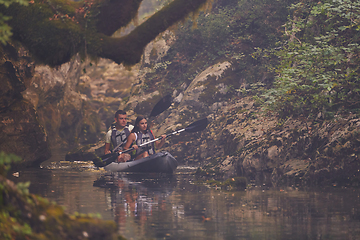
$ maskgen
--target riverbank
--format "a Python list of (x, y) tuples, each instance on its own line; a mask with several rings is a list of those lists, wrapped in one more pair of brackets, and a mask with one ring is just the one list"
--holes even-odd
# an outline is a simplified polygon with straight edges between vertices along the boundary
[[(289, 118), (285, 120), (264, 114), (263, 110), (250, 98), (235, 99), (219, 110), (208, 127), (208, 132), (203, 134), (197, 141), (201, 144), (191, 141), (188, 145), (194, 145), (201, 149), (205, 145), (205, 149), (196, 156), (201, 158), (193, 161), (200, 162), (204, 171), (211, 171), (230, 176), (244, 176), (251, 180), (259, 177), (275, 186), (280, 185), (310, 185), (359, 186), (360, 182), (360, 119), (356, 114), (339, 115), (332, 119), (328, 120), (320, 118), (309, 120)], [(188, 162), (193, 162), (191, 156), (185, 156)]]
[(81, 214), (75, 213), (70, 215), (65, 212), (63, 207), (42, 197), (29, 192), (29, 186), (30, 182), (20, 182), (16, 184), (5, 177), (10, 165), (14, 161), (21, 161), (18, 157), (1, 152), (0, 155), (0, 216), (0, 238), (5, 240), (8, 239), (43, 239), (60, 240), (67, 239), (71, 240), (80, 239), (95, 239), (116, 240), (125, 239), (117, 234), (116, 224), (112, 221), (104, 221), (95, 215), (87, 214)]
[[(262, 108), (250, 97), (238, 97), (226, 102), (222, 102), (222, 107), (217, 110), (216, 114), (211, 114), (207, 116), (210, 122), (205, 130), (197, 133), (175, 135), (168, 139), (163, 149), (169, 152), (183, 165), (198, 167), (200, 172), (221, 177), (225, 180), (234, 177), (246, 177), (249, 181), (260, 180), (274, 186), (300, 185), (305, 186), (349, 186), (358, 187), (360, 182), (360, 164), (359, 160), (360, 148), (360, 118), (353, 113), (346, 116), (337, 116), (333, 119), (329, 120), (319, 118), (312, 121), (308, 120), (289, 118), (285, 120), (279, 119), (273, 116), (266, 115)], [(165, 115), (160, 115), (158, 121), (166, 121), (154, 127), (154, 132), (160, 133), (166, 129), (173, 129), (172, 123), (176, 121), (177, 115), (181, 110), (181, 106), (176, 109), (171, 108)], [(97, 149), (104, 146), (101, 142), (89, 149), (83, 148), (79, 149), (66, 156), (67, 160), (83, 160)], [(189, 122), (185, 122), (182, 126), (186, 126)]]

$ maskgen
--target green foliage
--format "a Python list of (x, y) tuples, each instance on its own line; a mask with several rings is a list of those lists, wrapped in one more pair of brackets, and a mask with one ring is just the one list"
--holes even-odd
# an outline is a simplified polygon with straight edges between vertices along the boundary
[[(7, 206), (6, 204), (8, 196), (12, 194), (12, 193), (7, 186), (7, 184), (3, 182), (10, 167), (12, 163), (15, 163), (21, 160), (21, 158), (13, 154), (7, 154), (4, 152), (0, 152), (0, 210), (0, 238), (9, 240), (14, 239), (14, 235), (18, 237), (17, 239), (24, 239), (32, 234), (32, 230), (28, 223), (23, 223), (16, 218), (17, 213), (13, 212), (12, 210), (15, 206)], [(30, 182), (24, 183), (19, 183), (15, 186), (21, 195), (28, 194), (28, 189)]]
[[(160, 82), (161, 78), (165, 78), (169, 85), (180, 90), (183, 83), (189, 84), (199, 72), (218, 62), (229, 61), (232, 63), (231, 73), (227, 73), (226, 79), (223, 83), (227, 86), (231, 86), (229, 93), (234, 94), (239, 87), (244, 83), (271, 82), (273, 78), (272, 74), (273, 66), (277, 63), (278, 59), (262, 55), (255, 57), (253, 55), (259, 47), (263, 49), (274, 46), (281, 39), (282, 34), (279, 30), (279, 26), (285, 23), (287, 19), (288, 12), (286, 8), (292, 0), (282, 0), (278, 1), (266, 0), (257, 0), (253, 1), (247, 0), (219, 0), (214, 2), (214, 8), (210, 13), (200, 14), (198, 18), (187, 21), (178, 27), (175, 32), (176, 36), (176, 42), (172, 44), (167, 54), (157, 66), (166, 66), (166, 68), (157, 68), (155, 73), (156, 77), (147, 76), (147, 79), (153, 79)], [(154, 85), (153, 80), (147, 85)]]
[(29, 193), (29, 182), (16, 184), (6, 179), (5, 175), (9, 168), (11, 163), (19, 161), (20, 158), (12, 154), (0, 153), (0, 239), (9, 240), (16, 239), (20, 240), (37, 239), (91, 239), (125, 239), (117, 234), (117, 229), (115, 223), (111, 221), (102, 221), (99, 214), (76, 214), (72, 216), (65, 213), (63, 208), (55, 203), (51, 203), (46, 199)]
[(24, 0), (0, 0), (0, 4), (4, 5), (5, 7), (9, 7), (10, 5), (14, 3), (18, 3), (18, 4), (26, 6), (28, 5), (28, 1)]
[(167, 61), (158, 63), (154, 66), (155, 71), (157, 69), (167, 69), (168, 65), (172, 64), (170, 63), (172, 62)]
[(1, 12), (0, 15), (0, 42), (5, 45), (6, 45), (7, 41), (9, 41), (9, 40), (12, 35), (11, 28), (7, 23), (6, 25), (6, 21), (10, 20), (10, 17), (6, 16), (4, 16)]
[(323, 1), (316, 4), (312, 1), (308, 3), (304, 1), (292, 6), (294, 13), (285, 26), (288, 40), (279, 51), (274, 53), (280, 58), (280, 65), (277, 70), (278, 74), (276, 78), (275, 87), (265, 94), (269, 107), (279, 113), (282, 118), (291, 115), (297, 116), (299, 115), (330, 118), (338, 111), (359, 111), (360, 89), (359, 79), (360, 47), (358, 41), (360, 34), (360, 1), (338, 0), (336, 1)]
[[(6, 23), (12, 18), (1, 13), (0, 14), (0, 42), (5, 45), (6, 45), (7, 41), (9, 41), (11, 36), (12, 36), (11, 27)], [(28, 1), (24, 0), (0, 0), (0, 5), (2, 5), (6, 7), (7, 9), (11, 4), (16, 3), (26, 6), (28, 5)]]
[(87, 1), (55, 0), (49, 1), (31, 0), (26, 8), (18, 4), (12, 4), (7, 9), (4, 5), (0, 5), (0, 13), (12, 17), (8, 23), (12, 28), (13, 35), (12, 39), (19, 42), (26, 47), (34, 59), (39, 63), (54, 66), (58, 66), (69, 61), (78, 52), (82, 58), (88, 57), (95, 60), (100, 57), (114, 60), (117, 64), (134, 65), (140, 61), (146, 45), (157, 37), (161, 33), (190, 14), (196, 12), (207, 3), (207, 0), (174, 0), (154, 14), (128, 34), (119, 38), (112, 36), (117, 30), (128, 25), (132, 20), (136, 21), (138, 10), (142, 0), (126, 1), (114, 1), (110, 0), (98, 1)]
[(29, 194), (29, 190), (28, 189), (30, 185), (30, 182), (20, 182), (18, 183), (17, 184), (17, 189), (23, 194)]
[[(37, 57), (37, 61), (51, 65), (56, 65), (56, 63), (63, 61), (69, 61), (84, 40), (85, 36), (84, 37), (85, 32), (82, 26), (83, 23), (77, 23), (73, 18), (76, 9), (75, 6), (68, 5), (63, 1), (45, 2), (37, 1), (38, 0), (26, 7), (15, 5), (10, 6), (5, 12), (13, 17), (9, 22), (13, 28), (13, 39), (20, 41), (27, 47), (32, 55)], [(87, 36), (88, 43), (94, 43), (94, 38)], [(89, 31), (90, 26), (85, 29)]]
[(6, 154), (5, 152), (1, 151), (0, 154), (0, 175), (5, 176), (10, 168), (12, 163), (15, 163), (21, 161), (21, 158), (13, 154)]

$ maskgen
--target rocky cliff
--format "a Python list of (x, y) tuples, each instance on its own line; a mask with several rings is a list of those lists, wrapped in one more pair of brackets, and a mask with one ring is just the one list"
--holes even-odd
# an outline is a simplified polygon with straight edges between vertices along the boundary
[[(8, 47), (4, 48), (2, 87), (1, 110), (1, 126), (5, 134), (1, 139), (1, 148), (22, 156), (29, 165), (38, 164), (49, 156), (49, 145), (83, 146), (101, 141), (107, 129), (113, 120), (113, 114), (118, 109), (126, 109), (132, 122), (138, 114), (147, 115), (160, 97), (170, 93), (173, 97), (173, 103), (170, 108), (152, 120), (152, 128), (157, 136), (184, 127), (201, 118), (206, 117), (211, 121), (204, 131), (196, 133), (185, 133), (169, 138), (163, 149), (170, 151), (183, 164), (199, 167), (202, 173), (219, 176), (245, 176), (250, 179), (271, 184), (326, 184), (339, 185), (344, 184), (357, 185), (359, 181), (359, 147), (360, 143), (359, 130), (359, 116), (353, 113), (338, 115), (333, 119), (325, 119), (319, 114), (317, 119), (279, 119), (270, 112), (266, 112), (256, 100), (259, 93), (256, 84), (250, 85), (245, 83), (244, 77), (231, 57), (204, 63), (196, 59), (190, 64), (177, 54), (169, 61), (168, 52), (175, 40), (173, 32), (166, 32), (155, 41), (148, 45), (141, 63), (130, 70), (107, 60), (102, 59), (97, 62), (82, 62), (78, 57), (56, 69), (43, 66), (36, 66), (21, 48)], [(186, 69), (178, 68), (180, 61)]]
[[(197, 133), (183, 133), (168, 139), (164, 149), (172, 153), (182, 164), (200, 167), (203, 173), (226, 177), (237, 176), (245, 176), (249, 179), (270, 184), (313, 184), (340, 185), (344, 184), (357, 185), (359, 181), (359, 140), (360, 126), (359, 116), (351, 113), (347, 115), (338, 115), (333, 119), (324, 120), (320, 114), (316, 120), (301, 119), (280, 119), (263, 109), (256, 99), (258, 92), (256, 85), (241, 84), (235, 89), (233, 85), (234, 81), (243, 82), (232, 73), (236, 70), (231, 61), (219, 61), (200, 71), (191, 79), (187, 81), (172, 83), (167, 82), (165, 78), (157, 77), (156, 68), (163, 68), (163, 75), (172, 74), (170, 70), (166, 71), (166, 62), (162, 59), (166, 54), (169, 47), (165, 40), (170, 38), (167, 36), (148, 46), (142, 65), (136, 68), (137, 74), (130, 72), (134, 77), (128, 84), (129, 90), (117, 103), (116, 107), (128, 110), (131, 120), (134, 120), (137, 114), (147, 115), (155, 103), (155, 99), (168, 93), (172, 93), (173, 101), (171, 107), (152, 121), (152, 129), (157, 136), (163, 133), (169, 133), (177, 129), (182, 128), (201, 118), (206, 117), (211, 121), (204, 131)], [(85, 74), (81, 78), (89, 79), (89, 84), (94, 82), (90, 75)]]
[(47, 136), (42, 125), (39, 123), (38, 116), (34, 107), (29, 101), (23, 98), (22, 93), (30, 84), (34, 71), (34, 63), (25, 50), (21, 47), (8, 44), (7, 46), (3, 46), (0, 52), (2, 55), (0, 66), (1, 70), (0, 85), (1, 85), (0, 92), (0, 127), (1, 131), (0, 144), (0, 150), (9, 153), (15, 153), (23, 159), (22, 166), (34, 166), (38, 165), (43, 161), (50, 157), (50, 153), (49, 146), (47, 142)]
[(107, 60), (101, 59), (97, 63), (85, 62), (81, 62), (80, 58), (76, 57), (71, 61), (55, 69), (47, 66), (38, 66), (36, 67), (32, 83), (23, 93), (24, 97), (33, 103), (38, 113), (40, 122), (43, 124), (48, 134), (51, 146), (65, 146), (72, 147), (96, 142), (101, 138), (102, 134), (113, 120), (113, 114), (118, 108), (122, 100), (128, 96), (129, 90), (133, 76), (133, 72), (126, 71), (124, 67)]
[(174, 91), (173, 95), (175, 104), (166, 112), (159, 116), (158, 134), (171, 131), (177, 128), (183, 127), (200, 118), (206, 116), (210, 121), (207, 129), (200, 133), (183, 135), (171, 138), (166, 148), (184, 164), (195, 166), (199, 166), (208, 174), (214, 173), (219, 176), (245, 176), (249, 179), (273, 185), (289, 184), (322, 185), (345, 185), (358, 186), (360, 174), (360, 117), (356, 114), (352, 113), (337, 115), (332, 119), (324, 119), (320, 113), (316, 119), (293, 118), (283, 119), (278, 118), (269, 111), (265, 111), (256, 99), (258, 92), (257, 85), (249, 86), (243, 84), (235, 90), (231, 90), (233, 68), (231, 62), (223, 61), (215, 64), (198, 73), (189, 85), (183, 84), (183, 90)]

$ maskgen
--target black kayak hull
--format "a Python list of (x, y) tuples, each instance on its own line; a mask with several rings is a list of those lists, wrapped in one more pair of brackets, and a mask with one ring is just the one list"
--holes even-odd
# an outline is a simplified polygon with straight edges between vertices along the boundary
[(122, 163), (113, 162), (104, 167), (105, 171), (118, 172), (127, 172), (148, 173), (173, 173), (177, 167), (178, 163), (176, 159), (169, 153), (165, 151), (160, 152), (138, 160)]

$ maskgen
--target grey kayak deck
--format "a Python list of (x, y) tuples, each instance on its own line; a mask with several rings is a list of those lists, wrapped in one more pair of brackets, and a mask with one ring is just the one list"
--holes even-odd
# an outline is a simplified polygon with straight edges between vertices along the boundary
[(169, 153), (165, 151), (160, 152), (138, 160), (128, 162), (120, 163), (113, 162), (104, 167), (105, 171), (118, 172), (129, 172), (150, 173), (173, 173), (176, 168), (177, 168), (178, 164), (177, 160)]

